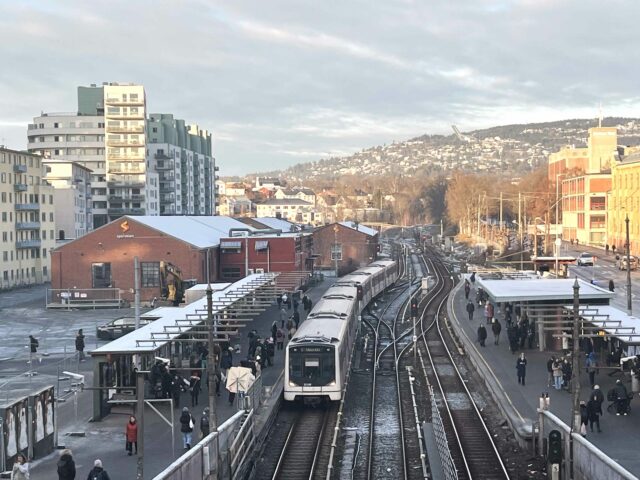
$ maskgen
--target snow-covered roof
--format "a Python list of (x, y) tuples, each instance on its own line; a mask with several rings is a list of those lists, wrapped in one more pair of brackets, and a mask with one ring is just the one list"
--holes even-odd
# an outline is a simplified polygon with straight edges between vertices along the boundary
[(222, 216), (129, 216), (128, 219), (140, 223), (191, 244), (199, 248), (205, 248), (219, 245), (220, 238), (229, 236), (229, 230), (232, 228), (248, 228), (253, 230), (253, 228), (230, 217)]
[(260, 205), (292, 205), (309, 206), (313, 206), (310, 202), (296, 198), (285, 198), (281, 199), (271, 198), (257, 204)]
[[(144, 318), (156, 318), (158, 319), (91, 352), (91, 355), (96, 355), (138, 353), (152, 353), (179, 336), (189, 333), (190, 329), (186, 321), (188, 315), (198, 315), (207, 316), (207, 298), (201, 298), (187, 305), (180, 307), (160, 307), (144, 314)], [(225, 309), (219, 304), (229, 295), (241, 293), (245, 295), (273, 281), (273, 274), (254, 274), (246, 277), (232, 284), (225, 289), (213, 292), (213, 314)], [(180, 320), (181, 333), (166, 333), (164, 327), (177, 327)], [(196, 318), (192, 320), (194, 326), (201, 324)], [(155, 338), (155, 343), (147, 341)], [(176, 332), (174, 328), (171, 332)]]
[(374, 236), (378, 235), (378, 231), (374, 229), (361, 224), (356, 224), (355, 222), (347, 221), (339, 222), (340, 225), (353, 229), (366, 234), (370, 236)]
[[(560, 301), (573, 301), (573, 291), (574, 279), (532, 278), (520, 279), (489, 279), (477, 278), (477, 282), (495, 302), (547, 301), (551, 300)], [(599, 299), (610, 299), (614, 296), (612, 292), (578, 279), (580, 288), (579, 295), (581, 301)]]
[[(604, 331), (628, 344), (640, 344), (640, 318), (630, 315), (623, 311), (609, 305), (596, 305), (592, 306), (586, 305), (580, 305), (579, 309), (580, 315), (583, 319), (597, 326)], [(573, 310), (573, 305), (566, 305), (564, 308), (566, 312), (570, 314)]]
[(255, 220), (265, 225), (269, 228), (282, 230), (280, 231), (284, 232), (288, 232), (292, 231), (292, 226), (295, 230), (295, 224), (286, 220), (278, 218), (272, 217), (256, 217)]

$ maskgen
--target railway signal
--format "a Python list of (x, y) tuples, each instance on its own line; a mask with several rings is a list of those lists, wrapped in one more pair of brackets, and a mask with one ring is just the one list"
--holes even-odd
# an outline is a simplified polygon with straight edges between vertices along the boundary
[(556, 430), (552, 430), (549, 435), (548, 452), (548, 462), (551, 464), (560, 464), (562, 460), (562, 436), (560, 431)]
[(411, 303), (411, 307), (410, 305), (411, 311), (411, 317), (415, 319), (416, 318), (418, 317), (418, 301), (416, 298), (412, 298)]

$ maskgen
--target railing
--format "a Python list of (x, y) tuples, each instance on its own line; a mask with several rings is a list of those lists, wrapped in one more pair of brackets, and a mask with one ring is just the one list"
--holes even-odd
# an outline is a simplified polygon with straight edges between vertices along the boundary
[(27, 171), (27, 166), (23, 164), (14, 164), (13, 169), (14, 172), (17, 173), (26, 173)]
[(112, 98), (106, 98), (105, 103), (113, 105), (144, 105), (144, 100), (142, 99), (132, 99)]
[(120, 294), (120, 289), (116, 288), (102, 288), (80, 289), (72, 288), (74, 289), (46, 289), (46, 308), (84, 308), (111, 307), (119, 307), (123, 304)]
[(144, 146), (144, 142), (137, 140), (124, 140), (126, 139), (119, 140), (115, 140), (111, 139), (113, 140), (107, 140), (107, 146), (137, 146), (141, 147)]
[(144, 126), (107, 126), (106, 129), (107, 133), (127, 133), (131, 132), (136, 133), (143, 133), (144, 131)]
[(458, 478), (457, 470), (453, 461), (449, 447), (443, 422), (434, 396), (432, 387), (430, 387), (430, 397), (433, 429), (439, 456), (442, 464), (444, 475), (446, 480), (457, 480)]
[(16, 248), (19, 249), (36, 248), (40, 248), (41, 246), (41, 240), (39, 239), (28, 239), (30, 240), (26, 240), (16, 241)]
[[(221, 478), (238, 478), (239, 471), (243, 466), (244, 460), (251, 451), (255, 443), (254, 428), (254, 417), (253, 412), (239, 411), (220, 426), (217, 431), (212, 433), (203, 439), (154, 478), (154, 480), (183, 480)], [(215, 471), (216, 475), (212, 476)]]
[(145, 209), (141, 208), (108, 208), (107, 213), (111, 215), (145, 215)]
[(41, 222), (17, 222), (16, 225), (16, 230), (39, 230), (41, 226)]
[(17, 192), (22, 192), (27, 191), (28, 187), (26, 184), (16, 183), (14, 185), (14, 191)]
[(144, 188), (146, 183), (142, 182), (137, 182), (117, 181), (110, 181), (106, 183), (109, 188)]
[(34, 210), (38, 210), (41, 208), (40, 207), (38, 203), (27, 203), (25, 204), (15, 204), (15, 210), (20, 211)]
[(548, 410), (538, 410), (542, 418), (541, 427), (541, 437), (548, 436), (548, 432), (554, 429), (559, 430), (563, 437), (563, 460), (561, 467), (565, 473), (561, 478), (570, 478), (570, 456), (571, 440), (573, 440), (573, 479), (578, 480), (586, 480), (600, 478), (610, 480), (638, 480), (638, 477), (632, 474), (578, 433), (571, 433), (570, 427)]

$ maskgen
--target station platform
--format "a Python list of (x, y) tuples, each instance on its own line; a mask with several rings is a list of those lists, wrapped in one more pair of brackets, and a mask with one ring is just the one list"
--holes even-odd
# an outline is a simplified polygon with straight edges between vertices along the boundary
[[(95, 459), (99, 458), (112, 479), (132, 479), (136, 477), (137, 457), (126, 455), (124, 432), (132, 407), (122, 406), (113, 409), (111, 414), (99, 422), (90, 423), (86, 420), (89, 416), (91, 399), (90, 392), (85, 391), (79, 398), (82, 421), (73, 425), (61, 427), (59, 443), (72, 450), (77, 470), (77, 478), (85, 478), (92, 467)], [(182, 408), (187, 405), (196, 421), (193, 436), (193, 444), (197, 443), (200, 439), (199, 423), (203, 410), (208, 404), (208, 389), (204, 382), (197, 407), (191, 407), (191, 397), (189, 392), (181, 393), (180, 408), (174, 408), (174, 433), (175, 451), (172, 450), (171, 428), (155, 413), (149, 407), (145, 408), (145, 419), (144, 474), (145, 478), (152, 478), (161, 472), (172, 462), (184, 454), (179, 419)], [(241, 353), (233, 356), (233, 366), (239, 365), (241, 360), (246, 359), (249, 343), (248, 332), (255, 329), (262, 338), (269, 336), (272, 323), (280, 318), (278, 307), (274, 298), (274, 304), (242, 328), (233, 344), (239, 344)], [(31, 480), (49, 480), (55, 476), (59, 452), (55, 452), (51, 455), (33, 463), (31, 471)], [(283, 371), (284, 365), (284, 350), (275, 350), (274, 365), (262, 369), (262, 387), (273, 386)], [(238, 411), (237, 402), (231, 405), (228, 400), (228, 391), (221, 384), (216, 406), (219, 426)], [(329, 287), (335, 282), (335, 278), (325, 278), (322, 282), (305, 292), (315, 304)], [(169, 408), (161, 406), (157, 408), (164, 414), (169, 415)], [(306, 318), (300, 305), (301, 319), (302, 323)], [(76, 436), (75, 432), (79, 432), (84, 436)], [(92, 382), (88, 376), (87, 383)]]
[[(486, 326), (488, 335), (485, 347), (481, 347), (477, 341), (477, 329), (484, 320), (483, 309), (476, 307), (473, 320), (469, 321), (466, 309), (466, 302), (461, 281), (452, 294), (448, 303), (448, 315), (467, 351), (473, 349), (480, 356), (482, 366), (478, 373), (504, 393), (498, 399), (503, 405), (502, 411), (512, 412), (516, 417), (512, 423), (531, 427), (532, 423), (537, 421), (537, 410), (541, 393), (548, 392), (550, 399), (550, 411), (569, 425), (572, 408), (571, 394), (565, 390), (556, 390), (548, 385), (547, 361), (552, 355), (559, 356), (563, 353), (556, 351), (540, 352), (537, 348), (518, 350), (515, 354), (510, 351), (506, 331), (506, 326), (503, 315), (497, 314), (502, 326), (499, 345), (494, 345), (494, 339), (490, 327)], [(618, 416), (608, 413), (606, 409), (609, 403), (606, 399), (607, 391), (612, 388), (618, 378), (624, 381), (627, 391), (631, 392), (630, 378), (628, 374), (609, 375), (610, 370), (601, 370), (596, 377), (596, 382), (605, 396), (600, 422), (602, 433), (588, 431), (587, 440), (636, 476), (640, 476), (640, 457), (634, 440), (640, 431), (640, 398), (636, 395), (631, 402), (631, 414), (627, 416)], [(516, 360), (523, 351), (527, 359), (526, 382), (524, 386), (517, 383)], [(580, 379), (580, 399), (587, 401), (592, 390), (582, 361)], [(475, 288), (472, 287), (469, 298), (475, 298)]]

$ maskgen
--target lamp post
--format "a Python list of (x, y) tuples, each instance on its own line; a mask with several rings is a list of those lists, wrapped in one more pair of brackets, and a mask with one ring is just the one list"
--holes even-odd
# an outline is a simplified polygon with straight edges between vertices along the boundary
[[(573, 343), (572, 348), (572, 405), (571, 428), (571, 432), (575, 432), (579, 431), (581, 420), (579, 405), (580, 386), (579, 375), (579, 324), (580, 320), (579, 309), (580, 302), (579, 299), (579, 292), (580, 288), (577, 276), (573, 286), (573, 320), (572, 339)], [(575, 456), (572, 448), (571, 462), (573, 467)]]
[(215, 386), (215, 372), (217, 367), (214, 350), (213, 327), (213, 320), (212, 289), (211, 284), (208, 284), (206, 292), (207, 304), (207, 334), (208, 348), (207, 365), (208, 387), (209, 421), (211, 431), (217, 431), (217, 423), (216, 400), (214, 392)]
[(631, 274), (630, 251), (630, 247), (629, 218), (627, 213), (625, 217), (626, 231), (626, 241), (625, 245), (626, 249), (627, 265), (626, 264), (627, 276), (627, 308), (630, 316), (632, 312), (632, 303), (631, 280)]
[(339, 275), (338, 274), (338, 267), (339, 269), (338, 262), (338, 233), (339, 229), (337, 223), (334, 227), (334, 253), (333, 253), (335, 265), (336, 279)]

